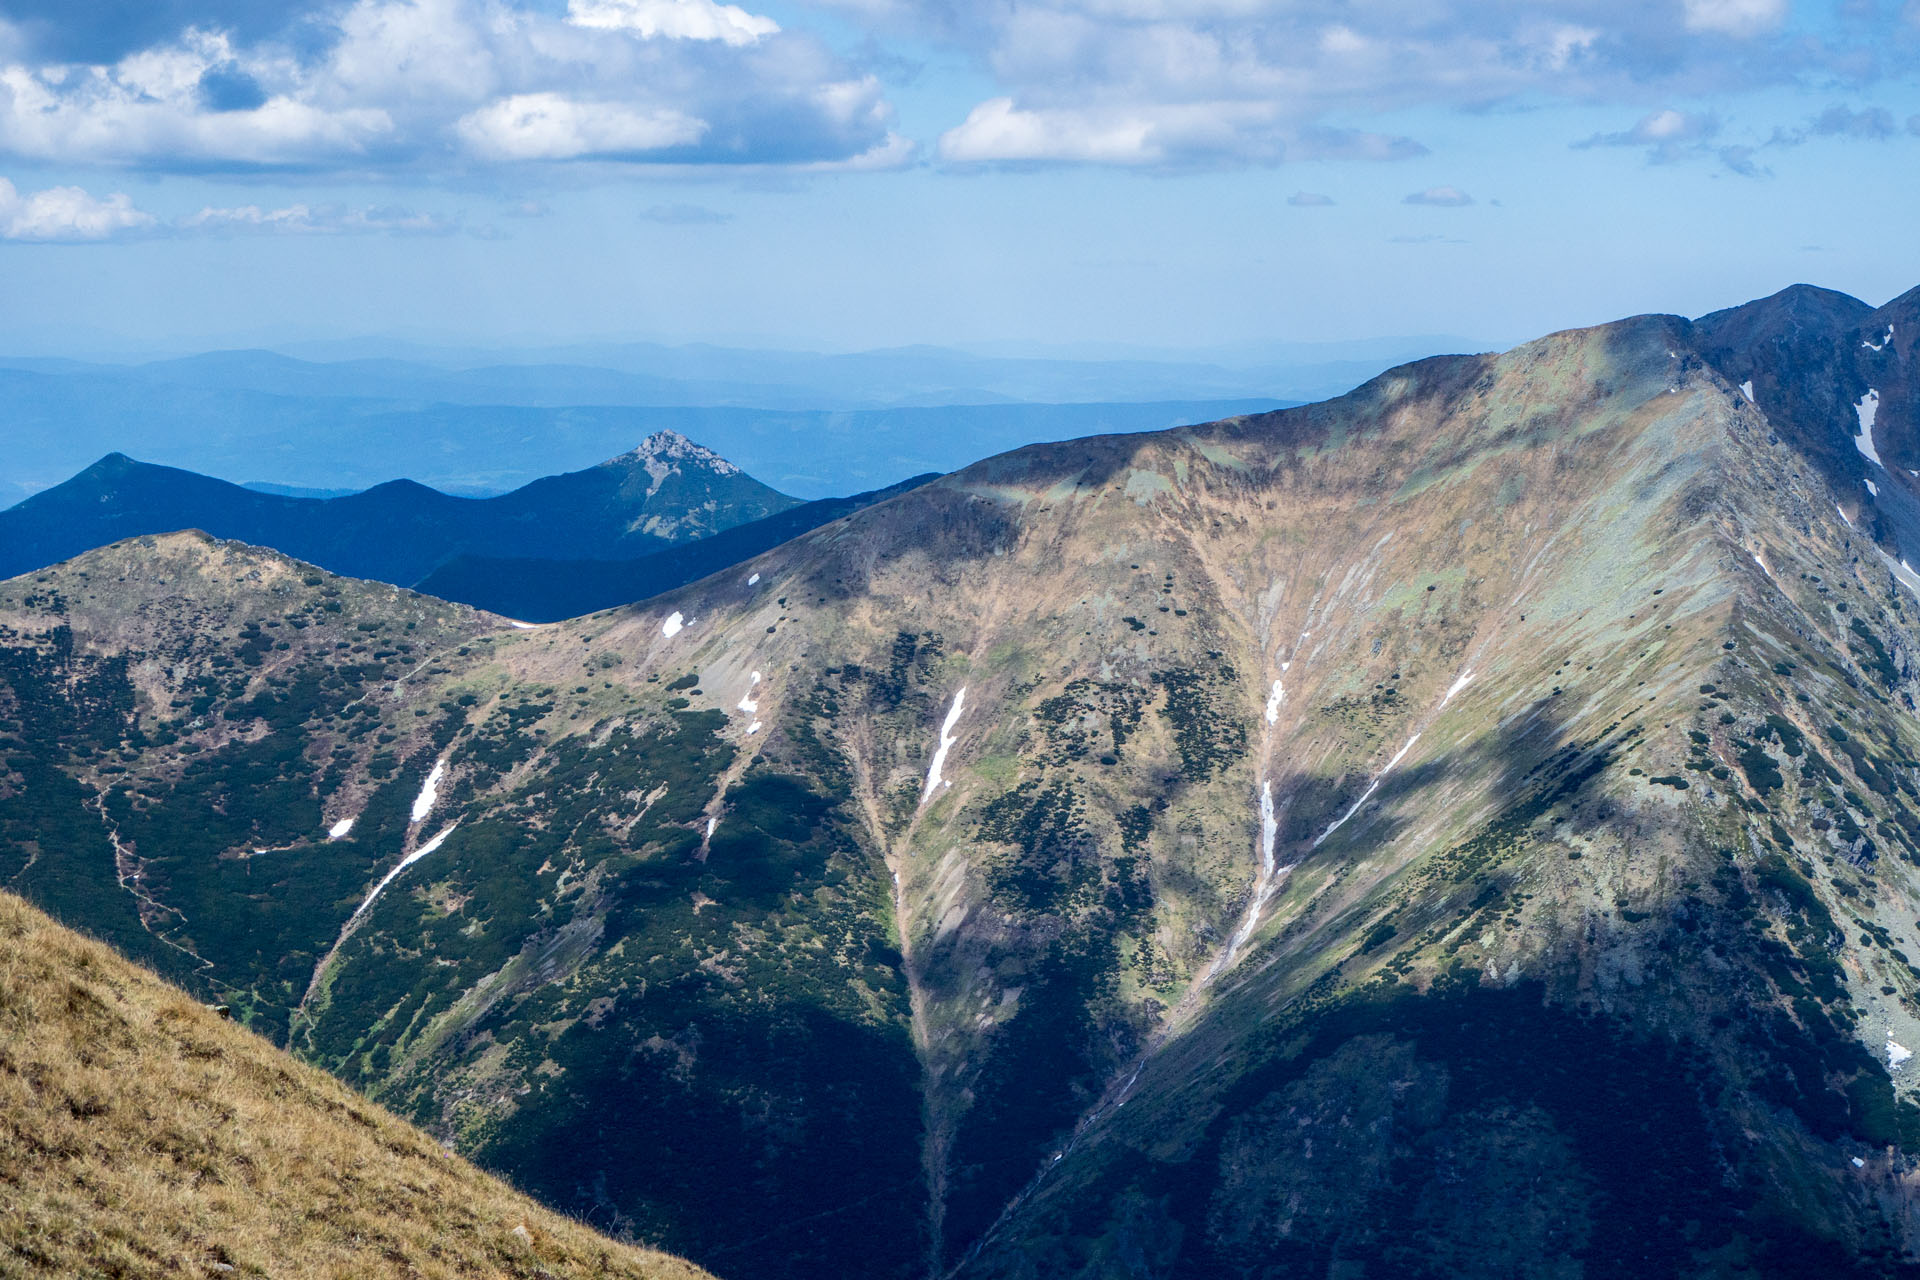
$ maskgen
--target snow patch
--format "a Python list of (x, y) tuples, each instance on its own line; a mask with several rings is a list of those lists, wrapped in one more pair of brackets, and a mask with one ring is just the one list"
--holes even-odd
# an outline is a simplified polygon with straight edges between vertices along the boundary
[(1890, 1071), (1898, 1068), (1913, 1056), (1912, 1051), (1897, 1043), (1889, 1034), (1886, 1043), (1887, 1064)]
[(1865, 486), (1872, 497), (1877, 498), (1879, 491), (1876, 485), (1870, 480), (1865, 480)]
[(966, 689), (963, 685), (957, 692), (941, 728), (938, 744), (931, 761), (922, 800), (923, 805), (942, 785), (951, 785), (943, 780), (942, 773), (948, 752), (957, 740), (952, 732), (962, 713)]
[(1741, 391), (1750, 404), (1755, 402), (1753, 381), (1749, 379), (1740, 384), (1739, 390)]
[(1265, 720), (1271, 725), (1276, 723), (1279, 710), (1284, 698), (1283, 682), (1277, 678), (1273, 683), (1269, 698), (1265, 710)]
[(459, 825), (458, 820), (443, 829), (427, 842), (405, 857), (378, 882), (354, 913), (353, 918), (357, 919), (367, 911), (385, 888), (403, 872), (417, 862), (438, 850)]
[(1836, 503), (1836, 510), (1845, 524), (1850, 530), (1854, 527), (1851, 521), (1847, 516), (1844, 510)]
[(529, 630), (536, 629), (537, 624), (534, 624), (522, 621), (509, 619), (511, 626), (515, 629)]
[(1863, 340), (1862, 344), (1863, 348), (1871, 350), (1877, 353), (1882, 351), (1891, 344), (1895, 333), (1894, 325), (1890, 323), (1881, 342), (1875, 343), (1869, 340)]
[(750, 715), (757, 713), (759, 703), (751, 697), (754, 687), (761, 681), (761, 673), (755, 671), (750, 674), (749, 688), (737, 705), (737, 709)]
[(422, 822), (437, 804), (439, 784), (445, 776), (446, 762), (444, 758), (437, 761), (424, 783), (412, 806), (410, 821), (415, 824)]
[(1416, 732), (1372, 781), (1350, 809), (1326, 828), (1310, 847), (1316, 850), (1342, 826), (1358, 813), (1361, 808), (1376, 790), (1385, 776), (1395, 768), (1422, 736)]
[(706, 838), (710, 841), (717, 827), (717, 818), (709, 817), (706, 829)]
[(351, 831), (358, 817), (347, 817), (338, 821), (328, 828), (328, 840), (336, 841), (345, 838)]
[(1270, 781), (1263, 781), (1259, 807), (1261, 829), (1259, 846), (1260, 870), (1253, 894), (1241, 923), (1224, 954), (1215, 966), (1217, 972), (1230, 966), (1237, 953), (1249, 941), (1259, 922), (1260, 915), (1284, 878), (1284, 874), (1276, 874), (1275, 860), (1278, 826)]
[(1865, 1168), (1865, 1160), (1859, 1157), (1854, 1157), (1850, 1159), (1855, 1168)]
[(1258, 925), (1262, 912), (1287, 877), (1290, 868), (1280, 869), (1275, 866), (1278, 825), (1270, 781), (1263, 780), (1259, 803), (1260, 833), (1257, 851), (1260, 861), (1260, 868), (1251, 897), (1240, 924), (1224, 952), (1217, 956), (1206, 976), (1210, 979), (1230, 967), (1239, 952), (1251, 938)]
[(747, 584), (749, 587), (756, 585), (760, 580), (761, 575), (756, 572), (749, 577)]
[(676, 611), (662, 623), (661, 631), (664, 637), (671, 638), (684, 628), (684, 618), (682, 612)]
[(1469, 685), (1475, 677), (1475, 673), (1470, 669), (1466, 669), (1449, 688), (1444, 695), (1441, 705), (1442, 709), (1459, 693)]
[(749, 737), (755, 734), (762, 728), (762, 722), (758, 720), (754, 720), (749, 726), (746, 732)]
[(1855, 438), (1856, 447), (1865, 458), (1876, 466), (1883, 466), (1872, 437), (1872, 432), (1876, 421), (1880, 398), (1876, 389), (1870, 389), (1854, 407), (1859, 421), (1860, 433)]

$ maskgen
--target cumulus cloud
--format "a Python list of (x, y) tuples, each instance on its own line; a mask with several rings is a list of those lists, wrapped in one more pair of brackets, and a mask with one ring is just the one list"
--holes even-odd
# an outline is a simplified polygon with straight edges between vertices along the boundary
[(1403, 200), (1403, 204), (1422, 206), (1455, 208), (1468, 206), (1475, 203), (1473, 197), (1456, 187), (1449, 185), (1430, 188), (1407, 195)]
[(155, 216), (135, 208), (128, 196), (120, 192), (99, 200), (80, 187), (60, 186), (22, 195), (11, 182), (0, 177), (0, 239), (31, 242), (100, 241), (131, 232), (143, 232), (158, 225)]
[(640, 110), (618, 103), (575, 101), (556, 93), (513, 95), (471, 113), (459, 121), (455, 129), (471, 151), (482, 158), (506, 160), (554, 160), (586, 157), (624, 158), (697, 143), (710, 127), (705, 122), (668, 108)]
[(572, 0), (563, 10), (552, 0), (345, 0), (273, 28), (219, 22), (224, 10), (209, 0), (208, 17), (106, 60), (87, 62), (0, 56), (0, 153), (36, 160), (195, 171), (449, 169), (498, 164), (576, 162), (857, 165), (900, 152), (884, 90), (815, 38), (736, 5), (710, 0)]
[(176, 44), (135, 54), (111, 66), (0, 66), (0, 147), (15, 155), (42, 160), (123, 163), (161, 155), (174, 167), (199, 167), (209, 163), (238, 167), (259, 167), (364, 156), (393, 130), (392, 117), (381, 107), (334, 106), (260, 90), (256, 106), (237, 110), (229, 79), (224, 98), (210, 106), (201, 89), (208, 74), (234, 76), (235, 52), (226, 36), (192, 31)]

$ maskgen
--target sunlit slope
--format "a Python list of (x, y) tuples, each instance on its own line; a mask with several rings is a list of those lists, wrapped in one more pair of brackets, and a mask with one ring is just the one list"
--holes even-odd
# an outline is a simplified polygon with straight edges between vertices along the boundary
[(317, 1070), (295, 1061), (99, 944), (67, 931), (10, 894), (0, 894), (0, 1267), (8, 1275), (468, 1276), (694, 1278), (705, 1273), (675, 1258), (614, 1243), (538, 1206)]
[[(1579, 1237), (1515, 1228), (1514, 1257), (1587, 1250), (1597, 1267), (1696, 1266), (1716, 1249), (1790, 1266), (1825, 1236), (1843, 1258), (1871, 1248), (1881, 1227), (1855, 1153), (1898, 1138), (1903, 1121), (1883, 1063), (1888, 1018), (1909, 1038), (1911, 975), (1888, 951), (1911, 933), (1904, 867), (1911, 778), (1873, 763), (1912, 760), (1909, 723), (1874, 698), (1904, 699), (1907, 602), (1833, 509), (1829, 486), (1689, 346), (1685, 322), (1650, 319), (1542, 340), (1502, 357), (1415, 365), (1330, 405), (1159, 437), (1033, 449), (974, 468), (808, 552), (805, 579), (768, 577), (819, 610), (803, 619), (815, 663), (883, 668), (906, 686), (897, 699), (840, 705), (832, 732), (862, 770), (859, 797), (895, 871), (929, 1094), (929, 1162), (946, 1257), (964, 1253), (1037, 1172), (1044, 1201), (1016, 1210), (982, 1264), (1020, 1272), (1051, 1241), (1056, 1270), (1151, 1237), (1198, 1273), (1283, 1255), (1312, 1270), (1344, 1252), (1399, 1258), (1442, 1235), (1466, 1248), (1498, 1225), (1533, 1221), (1518, 1189), (1536, 1108), (1567, 1157), (1566, 1195), (1589, 1197)], [(1267, 1098), (1277, 1051), (1299, 1055), (1315, 1011), (1375, 1010), (1353, 1035), (1477, 1007), (1483, 985), (1534, 1021), (1501, 1033), (1500, 1078), (1471, 1101), (1519, 1115), (1517, 1137), (1478, 1127), (1506, 1157), (1479, 1198), (1436, 1203), (1387, 1247), (1365, 1223), (1419, 1180), (1390, 1143), (1371, 1159), (1393, 1172), (1325, 1197), (1311, 1226), (1259, 1226), (1299, 1174), (1232, 1153), (1196, 1170), (1193, 1150)], [(1871, 724), (1858, 768), (1841, 752), (1769, 805), (1744, 778), (1832, 736), (1811, 707), (1845, 689)], [(765, 645), (753, 619), (725, 620), (737, 582), (683, 601), (694, 660), (714, 667)], [(1651, 1125), (1686, 1150), (1689, 1228), (1613, 1144)], [(1522, 1084), (1604, 1049), (1620, 1086), (1539, 1101)], [(1087, 1150), (1125, 1100), (1152, 1172), (1133, 1178)], [(941, 786), (926, 793), (923, 772), (962, 687)], [(1882, 834), (1877, 859), (1827, 839), (1864, 821)], [(1557, 1036), (1603, 1009), (1612, 1019), (1561, 1053)], [(1803, 571), (1858, 592), (1849, 614), (1837, 609)], [(1888, 935), (1826, 927), (1832, 901)], [(1229, 1168), (1252, 1180), (1244, 1198), (1202, 1190)], [(1661, 1104), (1705, 1091), (1723, 1101), (1670, 1115)], [(1717, 1185), (1723, 1159), (1741, 1170), (1738, 1194)], [(1659, 1066), (1710, 1045), (1705, 1065)], [(1440, 1092), (1429, 1114), (1459, 1129)], [(1675, 937), (1705, 954), (1685, 968)]]
[[(1913, 1045), (1915, 793), (1909, 597), (1844, 511), (1830, 468), (1702, 357), (1688, 322), (1654, 316), (1395, 371), (1328, 404), (1159, 434), (1037, 446), (977, 464), (646, 605), (532, 630), (203, 539), (129, 543), (0, 587), (10, 769), (1, 868), (43, 897), (63, 891), (253, 1021), (548, 1199), (733, 1275), (844, 1275), (1321, 1274), (1352, 1261), (1389, 1274), (1523, 1274), (1701, 1274), (1888, 1266), (1911, 1228), (1900, 1171), (1919, 1116), (1896, 1045)], [(56, 820), (73, 837), (50, 852), (29, 833)]]

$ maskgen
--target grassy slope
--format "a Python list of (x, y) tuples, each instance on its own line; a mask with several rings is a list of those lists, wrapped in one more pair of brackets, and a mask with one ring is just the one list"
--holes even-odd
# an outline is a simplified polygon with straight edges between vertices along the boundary
[(0, 894), (0, 1273), (25, 1276), (271, 1275), (282, 1279), (350, 1275), (694, 1278), (705, 1273), (671, 1256), (619, 1245), (528, 1200), (314, 1068), (301, 1064), (98, 943), (64, 929), (11, 894)]

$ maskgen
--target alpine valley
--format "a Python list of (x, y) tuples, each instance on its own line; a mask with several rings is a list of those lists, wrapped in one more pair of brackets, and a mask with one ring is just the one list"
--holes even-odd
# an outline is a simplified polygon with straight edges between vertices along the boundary
[(1920, 315), (1920, 290), (1879, 308), (1805, 286), (1696, 321), (1657, 315), (1393, 370), (1335, 401), (1168, 431), (1028, 446), (874, 502), (645, 602), (539, 627), (197, 533), (147, 532), (0, 584), (0, 884), (184, 986), (555, 1208), (728, 1277), (1559, 1277), (1917, 1275), (1920, 1265), (1920, 793)]

